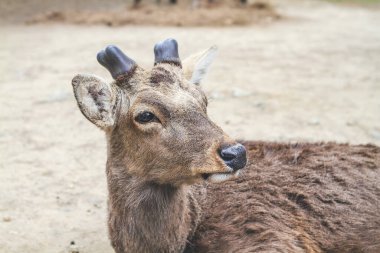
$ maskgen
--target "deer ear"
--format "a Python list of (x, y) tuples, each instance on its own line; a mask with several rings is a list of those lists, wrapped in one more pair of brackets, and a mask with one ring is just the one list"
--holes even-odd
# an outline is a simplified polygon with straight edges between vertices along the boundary
[(117, 88), (116, 86), (111, 86), (104, 81), (100, 78), (93, 75), (78, 74), (72, 79), (72, 84), (76, 100), (81, 111), (86, 118), (97, 126), (104, 130), (108, 128), (113, 126), (115, 121), (116, 107), (118, 95)]
[(204, 77), (205, 77), (209, 67), (213, 61), (215, 57), (217, 52), (217, 46), (213, 46), (208, 49), (191, 56), (185, 59), (182, 64), (183, 66), (183, 72), (184, 74), (186, 79), (195, 84), (199, 85)]

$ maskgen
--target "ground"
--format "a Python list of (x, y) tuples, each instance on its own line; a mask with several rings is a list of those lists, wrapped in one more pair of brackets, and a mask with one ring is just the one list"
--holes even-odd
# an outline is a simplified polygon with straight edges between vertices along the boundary
[(59, 253), (66, 252), (72, 240), (82, 253), (112, 253), (107, 236), (106, 225), (106, 185), (105, 174), (106, 148), (103, 133), (85, 119), (81, 114), (75, 103), (70, 82), (76, 73), (93, 73), (111, 80), (109, 74), (95, 61), (95, 54), (109, 43), (118, 45), (142, 66), (149, 67), (153, 62), (153, 43), (168, 37), (176, 37), (180, 46), (180, 53), (183, 57), (214, 44), (219, 47), (219, 54), (203, 87), (210, 97), (209, 116), (234, 138), (291, 142), (310, 141), (328, 141), (380, 144), (380, 12), (378, 8), (338, 5), (313, 1), (295, 1), (290, 4), (280, 3), (275, 7), (285, 18), (275, 23), (231, 28), (197, 28), (124, 26), (118, 27), (48, 24), (28, 25), (7, 23), (1, 26), (0, 63), (0, 252), (8, 253), (19, 252)]

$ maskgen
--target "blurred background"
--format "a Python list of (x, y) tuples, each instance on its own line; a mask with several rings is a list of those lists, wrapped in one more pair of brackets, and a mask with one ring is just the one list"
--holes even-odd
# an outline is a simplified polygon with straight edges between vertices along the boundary
[(168, 37), (177, 39), (182, 59), (212, 45), (218, 45), (219, 53), (203, 86), (210, 99), (209, 116), (234, 138), (287, 142), (326, 141), (380, 144), (380, 0), (343, 0), (339, 1), (317, 0), (193, 0), (136, 0), (132, 1), (116, 0), (0, 0), (0, 241), (0, 252), (77, 253), (111, 253), (106, 228), (106, 180), (105, 175), (106, 145), (103, 133), (85, 119), (78, 109), (72, 92), (71, 79), (76, 73), (93, 73), (111, 81), (110, 74), (96, 62), (96, 53), (109, 44), (116, 44), (140, 65), (148, 68), (153, 65), (153, 44)]

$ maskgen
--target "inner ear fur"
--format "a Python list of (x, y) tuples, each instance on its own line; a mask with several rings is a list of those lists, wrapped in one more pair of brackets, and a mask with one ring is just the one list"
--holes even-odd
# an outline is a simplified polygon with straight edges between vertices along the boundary
[(213, 46), (209, 48), (196, 54), (192, 55), (187, 58), (182, 62), (184, 77), (192, 83), (198, 85), (200, 84), (206, 75), (209, 68), (209, 67), (215, 58), (215, 57), (217, 53), (217, 46)]
[(100, 128), (105, 130), (113, 126), (116, 120), (116, 110), (118, 102), (120, 96), (117, 86), (112, 84), (108, 84), (102, 79), (94, 75), (83, 74), (79, 74), (74, 77), (72, 81), (72, 85), (77, 103), (81, 111), (86, 118)]

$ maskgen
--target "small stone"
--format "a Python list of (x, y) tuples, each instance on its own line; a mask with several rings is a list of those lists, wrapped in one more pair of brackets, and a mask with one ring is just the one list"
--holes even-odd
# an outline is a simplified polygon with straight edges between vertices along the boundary
[(43, 174), (41, 175), (46, 176), (52, 176), (53, 175), (53, 171), (49, 170), (47, 170), (41, 173)]
[(232, 95), (235, 97), (245, 97), (251, 95), (251, 93), (245, 90), (239, 89), (240, 88), (236, 88), (232, 91)]
[(223, 99), (224, 97), (225, 96), (221, 93), (216, 91), (213, 91), (209, 96), (210, 98), (215, 99)]
[(254, 103), (254, 106), (260, 109), (264, 109), (265, 108), (265, 104), (262, 102), (258, 102)]
[(309, 120), (308, 124), (314, 126), (320, 125), (320, 122), (318, 118), (313, 118)]
[(4, 222), (8, 222), (12, 221), (12, 218), (8, 216), (4, 217), (3, 216), (3, 220)]
[(68, 253), (80, 253), (79, 247), (76, 245), (75, 241), (71, 241), (69, 246), (68, 249)]
[(374, 131), (371, 131), (370, 135), (375, 139), (380, 140), (380, 131), (376, 130), (372, 130)]

